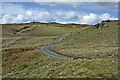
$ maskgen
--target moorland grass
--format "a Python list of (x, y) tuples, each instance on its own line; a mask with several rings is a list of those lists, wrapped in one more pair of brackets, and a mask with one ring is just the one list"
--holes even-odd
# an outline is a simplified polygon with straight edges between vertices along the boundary
[(59, 54), (65, 55), (71, 57), (76, 58), (76, 59), (78, 58), (85, 59), (83, 58), (88, 59), (96, 59), (113, 58), (117, 58), (118, 52), (118, 27), (117, 22), (109, 22), (105, 24), (109, 25), (108, 27), (100, 28), (97, 29), (93, 27), (87, 28), (88, 29), (81, 30), (78, 32), (74, 32), (71, 36), (69, 35), (62, 41), (57, 44), (55, 44), (53, 49), (50, 49), (53, 51)]
[[(118, 60), (116, 57), (117, 49), (116, 51), (117, 43), (117, 28), (115, 24), (117, 23), (113, 22), (109, 23), (110, 27), (97, 29), (92, 27), (84, 29), (76, 28), (68, 28), (55, 27), (55, 25), (54, 24), (50, 25), (44, 24), (34, 24), (32, 23), (28, 25), (34, 26), (32, 25), (37, 25), (37, 27), (33, 30), (18, 34), (13, 34), (12, 28), (14, 28), (17, 30), (22, 29), (20, 28), (27, 24), (15, 25), (16, 24), (10, 25), (4, 25), (3, 28), (3, 44), (4, 50), (3, 48), (2, 55), (3, 55), (2, 59), (3, 75), (2, 73), (3, 78), (118, 78)], [(51, 49), (59, 54), (60, 54), (73, 57), (76, 58), (84, 58), (83, 60), (73, 59), (66, 59), (51, 57), (42, 53), (40, 49), (41, 46), (46, 45), (53, 42), (54, 38), (60, 36), (65, 40), (63, 40), (57, 44), (54, 45), (54, 48)], [(68, 35), (72, 33), (72, 35)]]

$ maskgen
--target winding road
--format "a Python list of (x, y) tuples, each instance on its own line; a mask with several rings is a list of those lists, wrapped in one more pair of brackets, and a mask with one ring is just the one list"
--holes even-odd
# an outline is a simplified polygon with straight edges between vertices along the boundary
[(73, 58), (69, 57), (57, 54), (57, 53), (50, 51), (50, 47), (54, 44), (58, 43), (60, 38), (59, 36), (58, 38), (56, 38), (54, 42), (48, 45), (42, 46), (41, 49), (43, 53), (48, 55), (51, 56), (55, 57), (60, 58), (72, 59)]

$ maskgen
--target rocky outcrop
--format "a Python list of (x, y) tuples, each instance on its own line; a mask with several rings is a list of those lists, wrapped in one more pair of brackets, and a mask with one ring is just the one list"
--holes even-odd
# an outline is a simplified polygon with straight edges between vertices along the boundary
[(12, 29), (13, 33), (14, 34), (18, 34), (26, 32), (32, 30), (37, 27), (37, 25), (29, 26), (31, 25), (26, 25), (24, 26), (20, 29)]
[(110, 20), (104, 20), (106, 21), (102, 21), (102, 22), (95, 25), (93, 26), (97, 28), (102, 28), (110, 26), (106, 23), (110, 22)]

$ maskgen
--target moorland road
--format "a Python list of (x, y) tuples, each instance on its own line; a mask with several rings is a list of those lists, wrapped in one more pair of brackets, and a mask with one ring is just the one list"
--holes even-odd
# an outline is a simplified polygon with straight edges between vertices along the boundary
[(42, 47), (41, 46), (41, 50), (44, 54), (48, 54), (47, 55), (55, 57), (60, 58), (72, 59), (73, 58), (69, 57), (57, 54), (57, 53), (50, 51), (50, 47), (53, 47), (51, 46), (59, 42), (60, 37), (59, 37), (57, 38), (56, 38), (54, 42), (48, 45), (46, 45)]

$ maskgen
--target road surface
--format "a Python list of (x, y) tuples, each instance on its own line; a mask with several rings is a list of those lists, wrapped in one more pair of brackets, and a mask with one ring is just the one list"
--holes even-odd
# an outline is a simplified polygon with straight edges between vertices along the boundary
[(56, 38), (54, 42), (48, 45), (41, 47), (41, 49), (43, 53), (48, 55), (51, 56), (55, 57), (60, 58), (72, 59), (73, 58), (69, 57), (57, 54), (57, 53), (50, 51), (50, 47), (54, 44), (58, 43), (59, 42), (59, 38), (61, 38), (59, 37), (57, 38)]

